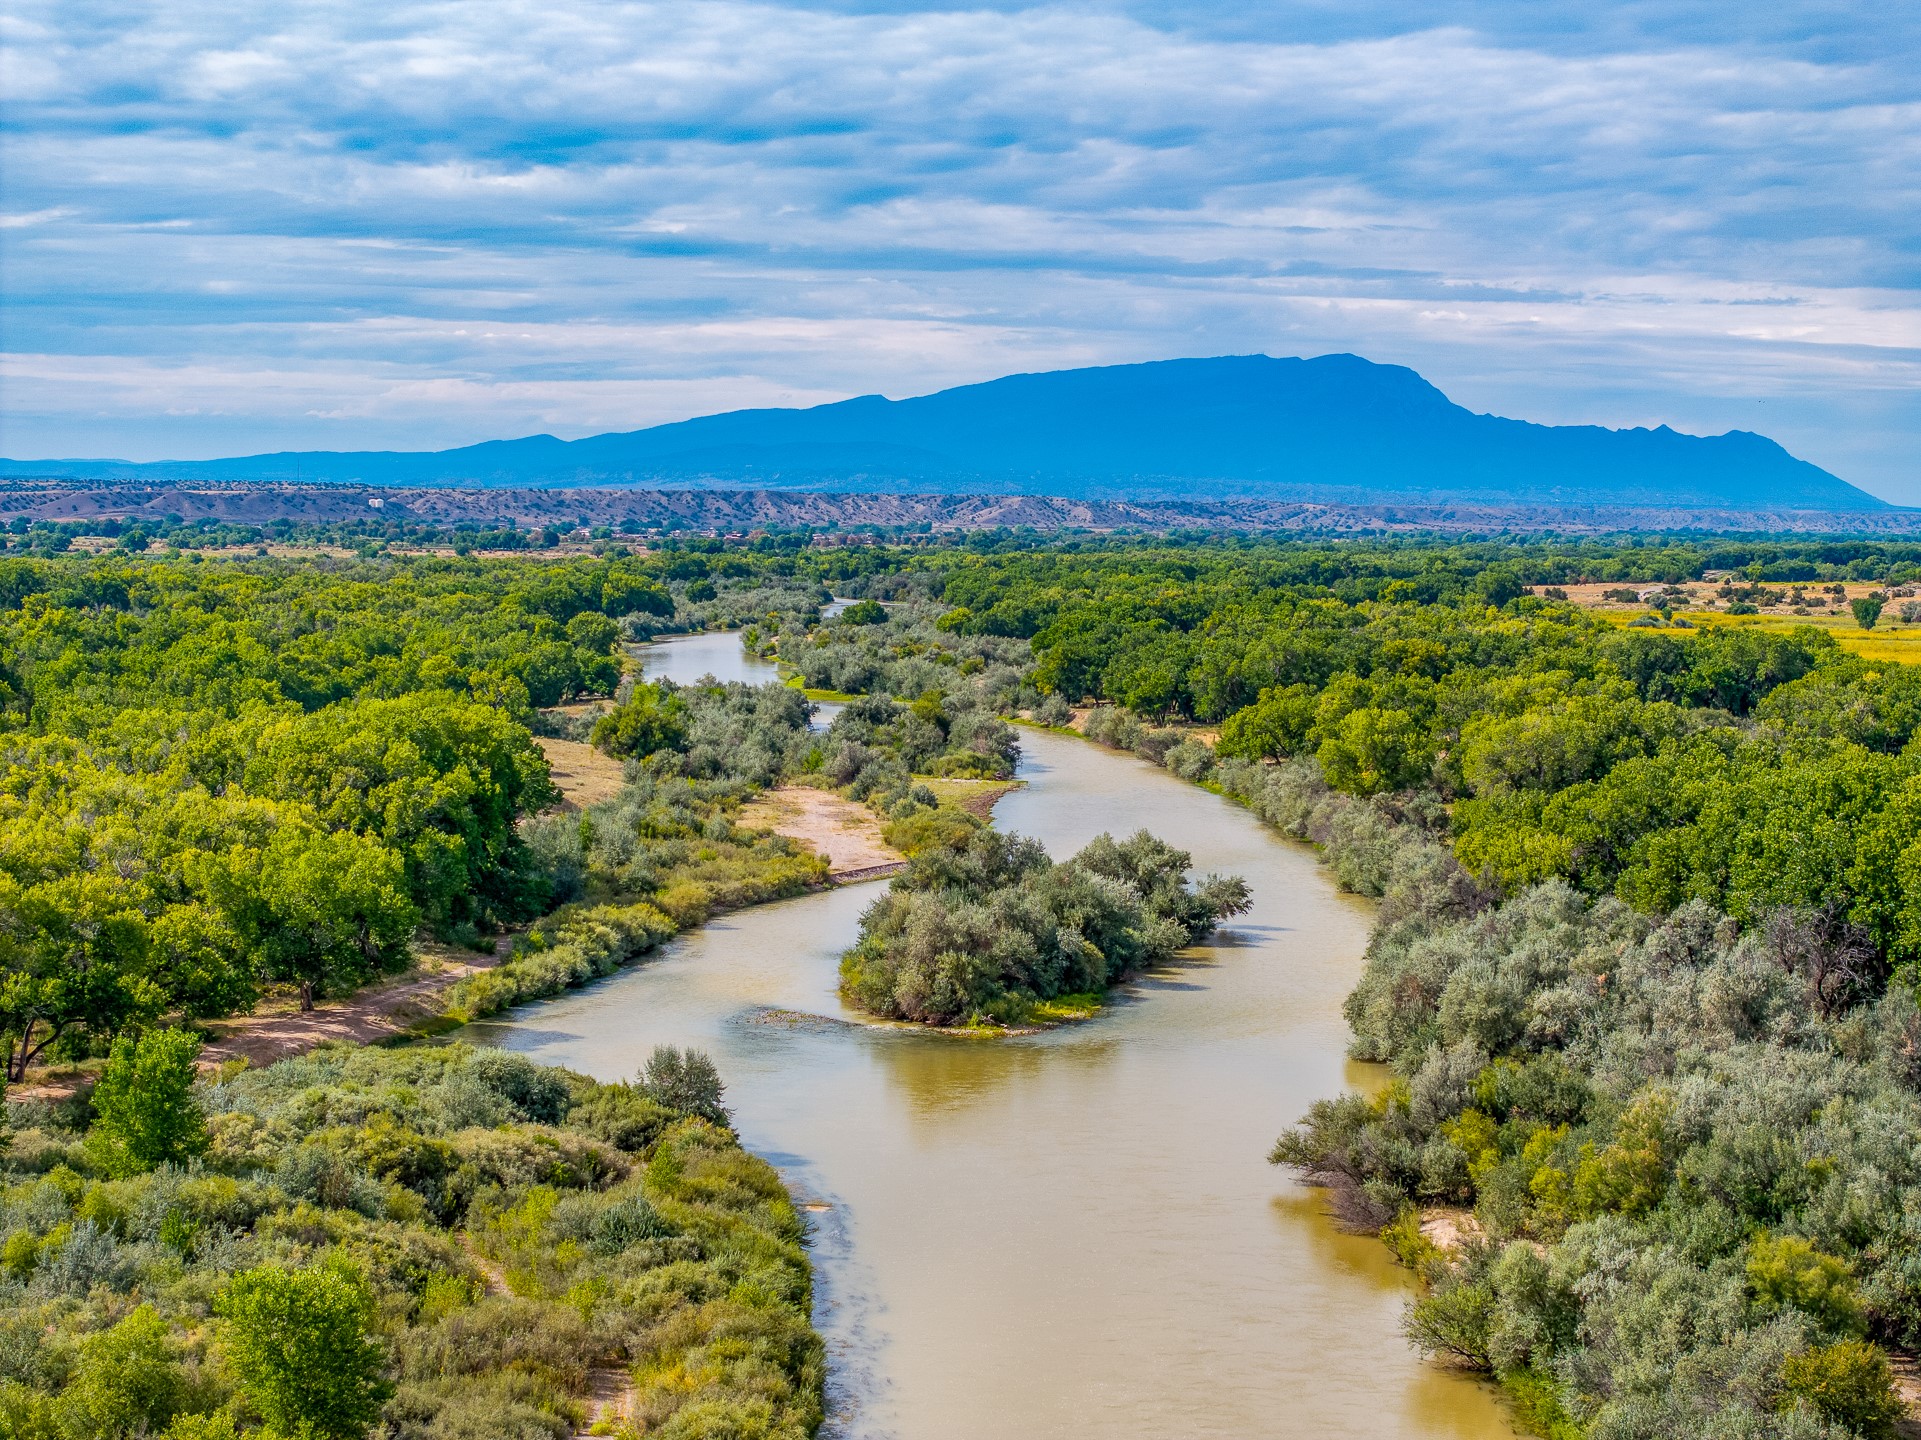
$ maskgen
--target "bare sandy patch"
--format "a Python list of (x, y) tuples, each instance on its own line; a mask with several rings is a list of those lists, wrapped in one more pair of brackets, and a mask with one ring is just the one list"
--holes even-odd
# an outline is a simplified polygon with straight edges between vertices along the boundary
[(834, 879), (851, 872), (904, 863), (904, 857), (882, 839), (880, 818), (863, 806), (830, 792), (803, 786), (783, 786), (763, 794), (742, 808), (741, 820), (744, 825), (772, 831), (802, 842), (827, 859)]
[(1896, 1394), (1905, 1412), (1904, 1417), (1895, 1423), (1895, 1432), (1899, 1440), (1921, 1440), (1921, 1360), (1911, 1353), (1899, 1350), (1890, 1350), (1890, 1359), (1894, 1375)]
[(1431, 1207), (1421, 1210), (1419, 1230), (1422, 1235), (1442, 1253), (1452, 1254), (1482, 1234), (1481, 1227), (1471, 1211), (1456, 1207)]
[(536, 741), (546, 755), (553, 781), (564, 797), (565, 809), (577, 810), (616, 797), (625, 784), (623, 763), (595, 749), (587, 743), (537, 736)]

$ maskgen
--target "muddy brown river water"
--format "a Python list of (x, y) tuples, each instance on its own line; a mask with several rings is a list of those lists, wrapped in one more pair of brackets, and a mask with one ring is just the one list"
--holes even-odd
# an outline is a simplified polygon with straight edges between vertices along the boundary
[[(470, 1037), (605, 1078), (630, 1077), (657, 1043), (695, 1044), (715, 1056), (744, 1142), (776, 1164), (814, 1223), (818, 1325), (830, 1345), (830, 1435), (876, 1440), (981, 1440), (985, 1437), (1427, 1437), (1480, 1440), (1513, 1435), (1488, 1387), (1422, 1363), (1398, 1333), (1409, 1282), (1376, 1240), (1341, 1235), (1323, 1218), (1319, 1197), (1263, 1161), (1275, 1134), (1314, 1101), (1362, 1078), (1346, 1058), (1340, 1002), (1357, 977), (1369, 919), (1366, 905), (1337, 893), (1309, 851), (1279, 838), (1242, 810), (1142, 762), (1075, 739), (1024, 730), (1021, 790), (1001, 801), (995, 821), (1066, 856), (1097, 834), (1147, 828), (1193, 853), (1197, 868), (1246, 876), (1255, 908), (1172, 968), (1126, 988), (1096, 1020), (1032, 1037), (982, 1041), (865, 1025), (836, 996), (837, 961), (879, 886), (850, 887), (729, 915), (671, 944), (657, 959), (587, 989), (469, 1030)], [(645, 648), (648, 673), (761, 680), (773, 669), (744, 659), (733, 636), (698, 636)]]

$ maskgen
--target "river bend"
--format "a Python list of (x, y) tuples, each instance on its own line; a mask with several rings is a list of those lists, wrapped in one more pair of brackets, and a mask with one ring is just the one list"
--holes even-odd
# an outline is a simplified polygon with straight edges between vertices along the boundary
[[(1254, 909), (1171, 969), (1130, 986), (1094, 1021), (1011, 1041), (964, 1039), (863, 1024), (835, 995), (836, 963), (879, 885), (851, 887), (730, 914), (673, 942), (657, 959), (578, 992), (470, 1028), (471, 1037), (606, 1079), (631, 1076), (656, 1043), (695, 1044), (716, 1057), (744, 1143), (776, 1164), (814, 1223), (818, 1325), (830, 1345), (829, 1434), (855, 1440), (979, 1440), (983, 1437), (1344, 1437), (1488, 1440), (1513, 1434), (1489, 1388), (1420, 1362), (1398, 1333), (1408, 1282), (1377, 1241), (1336, 1233), (1316, 1197), (1262, 1159), (1279, 1127), (1354, 1079), (1339, 1004), (1357, 976), (1369, 921), (1366, 905), (1336, 892), (1310, 852), (1279, 838), (1242, 810), (1138, 760), (1069, 738), (1023, 730), (1022, 789), (1000, 802), (997, 824), (1039, 838), (1058, 859), (1104, 830), (1120, 835), (1145, 827), (1193, 853), (1198, 868), (1246, 876)], [(774, 667), (744, 656), (734, 635), (699, 635), (641, 647), (647, 674), (762, 681)]]

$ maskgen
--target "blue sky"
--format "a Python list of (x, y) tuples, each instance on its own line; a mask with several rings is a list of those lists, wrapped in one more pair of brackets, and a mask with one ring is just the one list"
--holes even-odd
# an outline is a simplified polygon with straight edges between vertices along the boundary
[(1017, 6), (940, 10), (905, 4), (626, 3), (7, 0), (0, 10), (0, 84), (9, 98), (0, 179), (0, 454), (190, 458), (282, 448), (431, 448), (541, 431), (570, 437), (746, 405), (802, 404), (877, 391), (898, 397), (1014, 371), (1184, 355), (1349, 351), (1414, 366), (1464, 405), (1541, 421), (1757, 430), (1885, 497), (1921, 505), (1921, 9), (1881, 3), (1560, 0)]

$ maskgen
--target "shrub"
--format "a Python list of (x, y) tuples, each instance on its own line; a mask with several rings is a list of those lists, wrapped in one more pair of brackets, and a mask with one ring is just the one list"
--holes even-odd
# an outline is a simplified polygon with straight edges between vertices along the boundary
[(79, 1362), (58, 1405), (70, 1433), (92, 1436), (129, 1437), (163, 1431), (190, 1400), (188, 1377), (178, 1358), (178, 1346), (167, 1326), (151, 1305), (141, 1305), (110, 1329), (90, 1337), (81, 1344)]
[(332, 1440), (354, 1440), (370, 1430), (392, 1389), (383, 1374), (387, 1357), (373, 1334), (373, 1298), (358, 1273), (343, 1264), (292, 1271), (269, 1266), (238, 1273), (222, 1290), (214, 1307), (226, 1322), (222, 1337), (232, 1369), (251, 1402), (275, 1430), (287, 1435), (311, 1435)]
[[(1056, 728), (1068, 726), (1073, 717), (1073, 709), (1064, 697), (1057, 694), (1049, 694), (1035, 712), (1035, 718), (1041, 724)], [(1913, 607), (1921, 612), (1921, 605), (1917, 605)]]
[(917, 811), (890, 821), (883, 829), (883, 837), (887, 844), (910, 858), (928, 849), (963, 845), (970, 834), (982, 823), (966, 812), (948, 806)]
[(1838, 1257), (1821, 1253), (1808, 1240), (1792, 1235), (1772, 1237), (1762, 1234), (1751, 1244), (1746, 1267), (1749, 1287), (1757, 1302), (1768, 1310), (1790, 1307), (1805, 1313), (1829, 1333), (1857, 1337), (1865, 1332), (1865, 1319), (1848, 1265)]
[(655, 948), (682, 927), (655, 905), (605, 906), (558, 912), (532, 930), (508, 962), (465, 978), (450, 989), (445, 1002), (448, 1014), (465, 1019), (484, 1017), (529, 999), (554, 995), (608, 974)]
[(1494, 1317), (1495, 1299), (1490, 1285), (1449, 1272), (1431, 1292), (1414, 1302), (1407, 1313), (1405, 1328), (1410, 1339), (1425, 1351), (1446, 1356), (1462, 1365), (1483, 1370), (1491, 1368), (1489, 1337)]
[(1185, 738), (1165, 754), (1162, 761), (1164, 767), (1181, 779), (1197, 783), (1205, 781), (1211, 776), (1216, 764), (1215, 754), (1207, 745), (1191, 738)]
[(1117, 707), (1104, 705), (1095, 707), (1089, 714), (1083, 728), (1087, 738), (1116, 748), (1133, 750), (1145, 736), (1145, 729), (1131, 713)]
[(724, 1127), (731, 1125), (731, 1117), (721, 1102), (725, 1087), (711, 1058), (701, 1051), (662, 1045), (654, 1049), (640, 1078), (639, 1088), (649, 1099), (678, 1114), (694, 1116)]
[(1849, 1340), (1788, 1357), (1782, 1366), (1781, 1379), (1784, 1406), (1803, 1402), (1823, 1417), (1868, 1440), (1891, 1440), (1904, 1411), (1893, 1389), (1893, 1376), (1887, 1357), (1878, 1347), (1856, 1340)]

